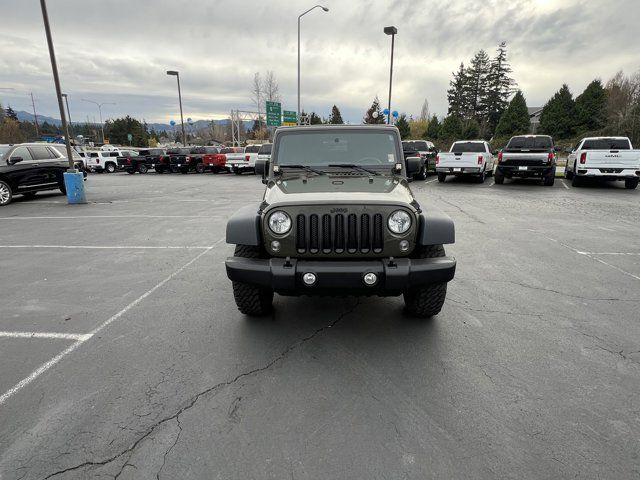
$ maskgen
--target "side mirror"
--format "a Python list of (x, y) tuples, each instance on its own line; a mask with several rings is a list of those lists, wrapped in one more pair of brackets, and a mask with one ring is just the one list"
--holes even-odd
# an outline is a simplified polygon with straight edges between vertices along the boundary
[(13, 156), (15, 157), (10, 157), (9, 162), (9, 164), (14, 165), (17, 163), (22, 162), (23, 160), (23, 158), (18, 156)]
[(255, 171), (256, 175), (260, 175), (262, 178), (262, 183), (266, 183), (266, 178), (268, 174), (270, 164), (269, 160), (257, 159), (255, 163)]
[(406, 160), (407, 177), (411, 178), (415, 174), (419, 173), (422, 167), (421, 162), (421, 157), (408, 157)]

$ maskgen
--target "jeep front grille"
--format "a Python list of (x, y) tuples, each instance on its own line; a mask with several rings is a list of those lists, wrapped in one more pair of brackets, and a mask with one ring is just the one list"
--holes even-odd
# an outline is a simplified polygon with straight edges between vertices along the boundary
[(314, 254), (322, 252), (326, 254), (333, 253), (367, 253), (371, 251), (378, 253), (382, 252), (384, 243), (383, 220), (381, 213), (372, 215), (365, 213), (360, 215), (352, 214), (337, 214), (333, 215), (325, 214), (297, 215), (295, 224), (296, 246), (298, 253), (309, 253)]

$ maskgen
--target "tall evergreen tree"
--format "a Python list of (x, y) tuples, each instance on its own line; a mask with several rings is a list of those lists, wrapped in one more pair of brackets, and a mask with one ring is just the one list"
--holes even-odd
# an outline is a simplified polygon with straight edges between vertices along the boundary
[(406, 114), (402, 113), (399, 117), (395, 124), (399, 131), (400, 135), (403, 140), (410, 137), (411, 132), (409, 124), (407, 120)]
[(371, 106), (367, 111), (363, 119), (363, 124), (384, 124), (385, 122), (384, 114), (383, 114), (378, 97), (376, 96)]
[(601, 81), (597, 79), (591, 82), (586, 88), (582, 94), (577, 97), (575, 101), (576, 111), (577, 128), (586, 131), (590, 131), (599, 130), (605, 127), (606, 123), (607, 109), (607, 94)]
[(441, 125), (438, 138), (441, 140), (456, 140), (460, 138), (462, 134), (463, 126), (462, 121), (460, 117), (456, 115), (450, 115), (445, 117)]
[(496, 56), (491, 62), (490, 71), (487, 78), (488, 84), (488, 93), (485, 102), (485, 110), (487, 115), (488, 125), (491, 132), (495, 129), (502, 114), (506, 109), (509, 103), (509, 98), (514, 91), (516, 84), (515, 80), (510, 76), (512, 70), (507, 60), (507, 47), (506, 42), (502, 41), (498, 46)]
[(328, 122), (330, 124), (344, 124), (341, 114), (337, 106), (333, 105), (331, 113)]
[(450, 82), (450, 87), (447, 91), (447, 95), (449, 106), (448, 111), (448, 115), (462, 116), (466, 113), (467, 107), (465, 100), (465, 90), (468, 82), (466, 70), (464, 63), (461, 63), (457, 72), (453, 73), (453, 78)]
[(489, 90), (488, 78), (490, 73), (490, 62), (489, 57), (484, 50), (479, 50), (471, 61), (470, 67), (466, 71), (467, 82), (463, 91), (465, 100), (466, 110), (463, 114), (463, 118), (474, 118), (479, 121), (483, 119), (486, 112), (486, 101)]
[(322, 120), (319, 115), (318, 116), (315, 112), (311, 112), (309, 116), (310, 120), (310, 125), (322, 124), (323, 123)]
[(521, 91), (518, 90), (509, 104), (507, 108), (501, 116), (495, 131), (495, 136), (510, 136), (529, 133), (530, 129), (530, 118), (525, 98)]
[(553, 136), (558, 139), (563, 139), (571, 137), (574, 134), (576, 106), (568, 86), (564, 83), (561, 88), (545, 105), (541, 114), (540, 123), (540, 132)]
[(440, 130), (441, 126), (437, 116), (434, 114), (430, 120), (427, 127), (425, 134), (427, 139), (432, 139), (434, 140), (439, 138)]
[(10, 105), (5, 109), (6, 118), (7, 117), (13, 120), (18, 121), (18, 118), (16, 113), (12, 108)]

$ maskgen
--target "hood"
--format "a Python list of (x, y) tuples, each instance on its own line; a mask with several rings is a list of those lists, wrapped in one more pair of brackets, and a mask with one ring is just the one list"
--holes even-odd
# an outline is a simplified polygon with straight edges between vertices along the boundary
[(287, 177), (273, 181), (269, 181), (265, 193), (264, 200), (266, 204), (348, 204), (412, 204), (417, 209), (417, 204), (405, 178), (401, 177), (359, 175), (355, 176), (325, 175)]

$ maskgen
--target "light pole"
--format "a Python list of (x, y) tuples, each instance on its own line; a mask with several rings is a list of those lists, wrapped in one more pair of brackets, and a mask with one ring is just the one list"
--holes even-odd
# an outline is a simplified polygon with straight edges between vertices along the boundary
[(308, 13), (317, 8), (320, 8), (326, 12), (330, 11), (328, 8), (321, 5), (315, 5), (315, 6), (307, 10), (298, 16), (298, 51), (297, 49), (298, 57), (298, 74), (297, 78), (298, 82), (298, 94), (297, 111), (298, 123), (300, 123), (301, 104), (300, 99), (300, 38), (300, 32), (301, 18)]
[(166, 72), (166, 74), (172, 76), (176, 76), (177, 80), (179, 98), (179, 102), (181, 119), (182, 141), (183, 145), (186, 145), (186, 139), (185, 132), (183, 115), (183, 111), (181, 97), (181, 92), (179, 76), (179, 72), (171, 70)]
[(101, 110), (102, 106), (105, 105), (116, 105), (116, 103), (112, 102), (106, 102), (100, 103), (90, 100), (85, 99), (81, 99), (81, 102), (82, 101), (94, 104), (98, 107), (99, 113), (100, 122), (102, 137), (102, 141), (103, 145), (105, 143), (104, 126), (102, 119)]
[(68, 171), (63, 173), (65, 187), (68, 201), (71, 204), (86, 203), (83, 174), (75, 169), (68, 129), (62, 98), (57, 66), (48, 16), (46, 4), (46, 0), (40, 0), (41, 8), (52, 69), (56, 93), (63, 129), (65, 133), (65, 143), (69, 167)]
[(384, 33), (392, 37), (391, 48), (390, 76), (389, 87), (388, 107), (389, 113), (387, 120), (387, 124), (390, 124), (391, 114), (391, 102), (392, 84), (393, 66), (394, 44), (395, 35), (397, 34), (397, 28), (393, 26), (389, 26), (384, 28)]
[(67, 94), (64, 94), (63, 92), (62, 97), (64, 97), (67, 111), (67, 116), (69, 124), (69, 129), (72, 136), (73, 134), (73, 130), (72, 121), (70, 116), (70, 112), (68, 102), (68, 98)]

